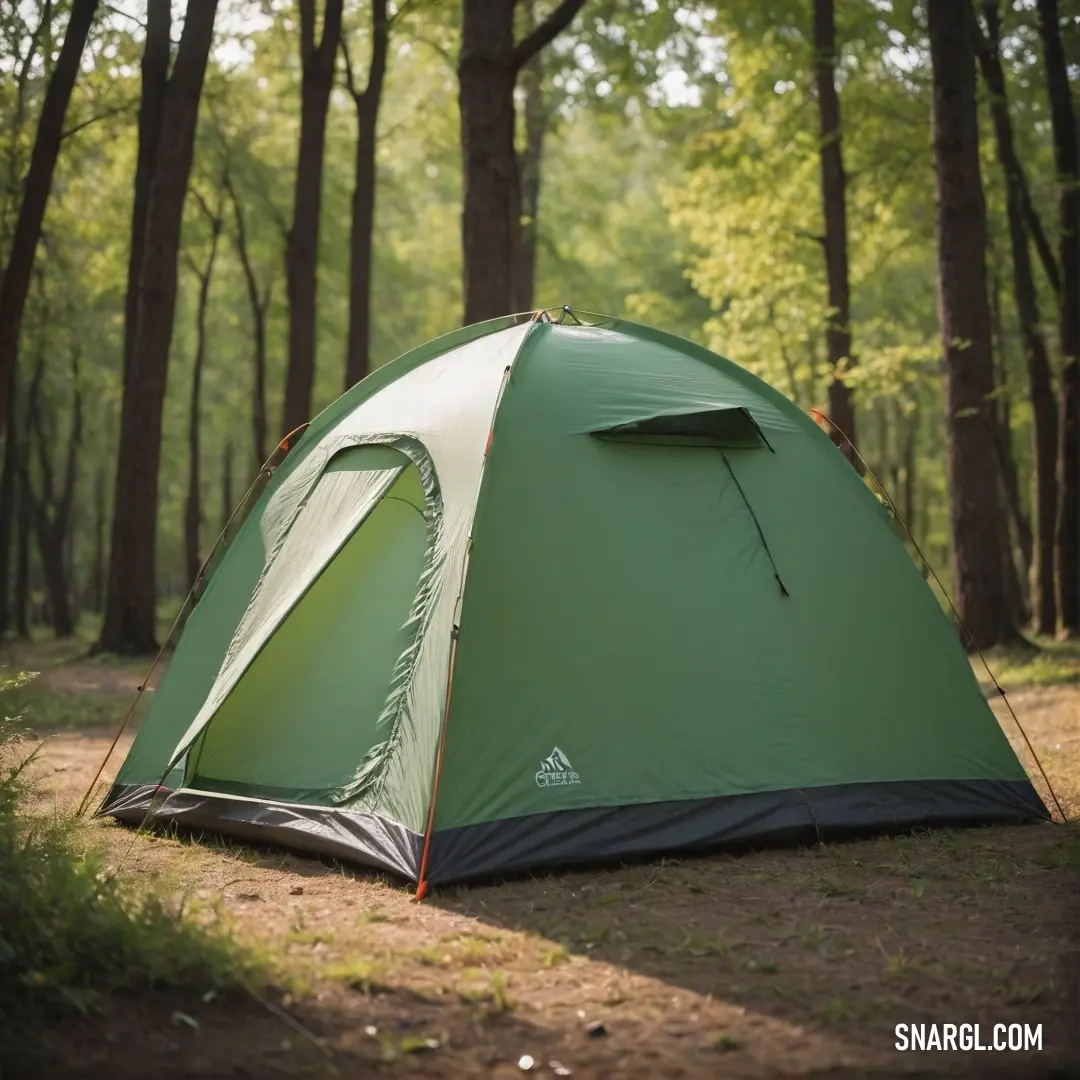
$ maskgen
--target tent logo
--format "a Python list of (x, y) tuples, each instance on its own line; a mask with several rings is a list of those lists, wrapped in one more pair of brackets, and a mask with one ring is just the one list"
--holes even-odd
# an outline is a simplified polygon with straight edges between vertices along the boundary
[(581, 783), (578, 772), (574, 771), (567, 757), (558, 747), (554, 747), (552, 753), (546, 758), (542, 760), (540, 769), (535, 775), (536, 782), (539, 787), (562, 786)]

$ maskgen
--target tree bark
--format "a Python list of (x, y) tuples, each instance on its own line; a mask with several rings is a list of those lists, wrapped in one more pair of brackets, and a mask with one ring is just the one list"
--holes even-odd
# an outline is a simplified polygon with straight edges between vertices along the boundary
[(521, 187), (521, 209), (520, 242), (517, 261), (515, 310), (528, 311), (534, 307), (538, 227), (538, 217), (542, 172), (543, 147), (548, 119), (544, 108), (540, 78), (531, 65), (525, 70), (528, 76), (524, 103), (526, 127), (526, 143), (518, 158)]
[(1004, 72), (1000, 59), (1000, 24), (998, 0), (985, 0), (982, 5), (987, 27), (986, 39), (976, 28), (976, 48), (982, 75), (988, 90), (998, 160), (1005, 178), (1007, 216), (1013, 268), (1013, 290), (1028, 377), (1028, 390), (1033, 412), (1034, 429), (1035, 513), (1035, 563), (1033, 609), (1036, 631), (1043, 634), (1053, 634), (1056, 628), (1055, 561), (1055, 534), (1057, 510), (1057, 488), (1058, 420), (1051, 365), (1040, 327), (1040, 316), (1029, 243), (1026, 180), (1015, 150)]
[(189, 0), (176, 60), (166, 90), (160, 138), (147, 213), (144, 257), (140, 280), (136, 338), (131, 373), (124, 386), (107, 598), (98, 649), (129, 654), (156, 652), (156, 534), (162, 414), (175, 309), (181, 224), (193, 154), (200, 99), (212, 40), (217, 0)]
[(462, 230), (464, 265), (464, 324), (470, 324), (510, 314), (514, 306), (522, 200), (515, 144), (514, 88), (518, 71), (573, 20), (585, 0), (564, 0), (553, 13), (521, 42), (514, 45), (514, 0), (464, 0), (458, 71), (464, 187)]
[(370, 372), (370, 344), (371, 330), (370, 303), (376, 185), (376, 149), (378, 116), (386, 71), (389, 40), (389, 24), (386, 0), (372, 0), (372, 53), (365, 90), (360, 91), (356, 84), (345, 38), (341, 42), (346, 63), (347, 87), (356, 107), (357, 135), (355, 162), (355, 179), (351, 210), (349, 320), (345, 378), (346, 391)]
[[(522, 86), (525, 142), (517, 157), (521, 189), (520, 233), (516, 263), (514, 309), (518, 311), (528, 311), (534, 307), (539, 205), (542, 176), (543, 149), (548, 125), (548, 116), (544, 95), (542, 66), (538, 54), (523, 67), (520, 78)], [(527, 7), (530, 30), (534, 24), (534, 6), (532, 2)]]
[(1057, 596), (1061, 630), (1068, 636), (1080, 632), (1080, 161), (1075, 117), (1061, 35), (1057, 0), (1038, 0), (1039, 27), (1043, 45), (1058, 186), (1060, 290), (1058, 316), (1059, 340), (1063, 363), (1061, 382), (1058, 457), (1059, 498), (1056, 531)]
[(67, 448), (65, 469), (61, 489), (57, 492), (51, 456), (51, 440), (44, 424), (41, 385), (44, 367), (44, 341), (31, 385), (27, 409), (28, 415), (27, 452), (31, 443), (36, 443), (41, 490), (40, 495), (34, 493), (29, 474), (29, 460), (22, 461), (25, 484), (24, 489), (32, 516), (50, 617), (56, 638), (72, 637), (75, 628), (66, 555), (74, 503), (78, 456), (82, 435), (82, 406), (77, 351), (72, 354), (72, 420)]
[(101, 613), (104, 607), (106, 574), (106, 560), (105, 541), (107, 514), (106, 499), (106, 475), (104, 469), (99, 468), (95, 476), (94, 493), (94, 541), (91, 570), (89, 582), (89, 608), (96, 613)]
[(185, 564), (189, 589), (195, 584), (201, 564), (200, 549), (200, 527), (202, 522), (200, 460), (200, 439), (201, 391), (206, 352), (206, 317), (210, 288), (222, 222), (220, 208), (215, 212), (201, 204), (208, 219), (211, 232), (210, 247), (204, 268), (192, 267), (199, 281), (196, 327), (196, 344), (189, 412), (188, 437), (189, 466), (188, 471), (188, 488), (185, 503)]
[(316, 362), (317, 274), (327, 114), (335, 73), (335, 62), (341, 34), (342, 0), (326, 0), (321, 38), (315, 42), (316, 0), (298, 0), (300, 22), (302, 79), (300, 128), (292, 226), (288, 235), (286, 255), (289, 320), (289, 349), (283, 419), (285, 433), (309, 421)]
[(932, 76), (932, 120), (938, 260), (939, 311), (946, 375), (948, 465), (956, 606), (977, 648), (985, 648), (1014, 640), (1018, 633), (1011, 610), (1000, 527), (1002, 513), (995, 442), (997, 419), (993, 398), (994, 381), (986, 271), (986, 215), (980, 173), (973, 36), (974, 12), (970, 5), (949, 0), (927, 0)]
[(267, 458), (266, 361), (266, 317), (271, 298), (272, 281), (268, 281), (265, 289), (260, 291), (249, 249), (244, 218), (238, 197), (227, 171), (223, 183), (233, 207), (236, 225), (234, 243), (243, 271), (251, 316), (253, 335), (252, 427), (254, 461), (252, 475), (256, 474)]
[[(1025, 512), (1012, 440), (1011, 412), (1008, 382), (1008, 371), (1001, 303), (1001, 282), (993, 249), (989, 254), (993, 264), (991, 296), (992, 342), (996, 343), (998, 403), (995, 443), (1002, 480), (1004, 501), (1009, 511), (1010, 532), (1005, 535), (1015, 536), (1025, 574), (1029, 574), (1034, 560), (1034, 536), (1029, 517)], [(1021, 622), (1028, 621), (1025, 615)], [(1026, 597), (1027, 590), (1021, 590)]]
[(48, 85), (39, 118), (33, 151), (23, 190), (23, 197), (7, 264), (0, 281), (0, 425), (6, 424), (9, 400), (17, 359), (20, 330), (45, 213), (63, 133), (64, 121), (78, 72), (83, 51), (98, 5), (98, 0), (73, 0), (63, 43)]
[(145, 246), (146, 219), (153, 173), (161, 132), (164, 100), (168, 81), (170, 56), (171, 0), (148, 0), (145, 44), (141, 64), (141, 96), (138, 117), (138, 147), (134, 183), (124, 315), (124, 340), (123, 367), (125, 383), (131, 371), (135, 342), (140, 278)]
[[(854, 363), (850, 322), (850, 293), (847, 245), (846, 178), (842, 155), (842, 131), (839, 100), (835, 78), (838, 57), (833, 0), (813, 0), (816, 87), (819, 109), (820, 145), (819, 151), (824, 221), (823, 244), (826, 264), (829, 312), (826, 327), (826, 340), (831, 376), (828, 392), (830, 417), (853, 445), (857, 445), (853, 396), (844, 376), (845, 369)], [(844, 440), (834, 428), (834, 440), (842, 449)]]

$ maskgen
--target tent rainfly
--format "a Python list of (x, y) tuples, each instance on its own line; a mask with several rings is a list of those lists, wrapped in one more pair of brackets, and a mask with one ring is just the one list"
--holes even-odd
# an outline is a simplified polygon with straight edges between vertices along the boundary
[(553, 865), (926, 826), (1024, 822), (1049, 816), (980, 690), (960, 643), (878, 501), (818, 426), (779, 392), (721, 356), (650, 327), (563, 310), (563, 318), (513, 317), (459, 329), (375, 371), (316, 418), (268, 481), (212, 571), (126, 761), (99, 812), (128, 822), (166, 821), (349, 859), (428, 885)]

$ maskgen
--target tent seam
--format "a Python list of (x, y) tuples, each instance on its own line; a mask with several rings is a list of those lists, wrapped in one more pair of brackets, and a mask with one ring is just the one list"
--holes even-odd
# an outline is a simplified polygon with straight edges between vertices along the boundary
[(427, 891), (426, 876), (434, 827), (437, 793), (446, 739), (453, 678), (457, 655), (461, 615), (463, 608), (477, 513), (487, 473), (487, 467), (499, 412), (516, 366), (539, 321), (530, 324), (506, 367), (492, 413), (492, 417), (484, 447), (480, 474), (473, 503), (467, 544), (461, 572), (451, 629), (452, 641), (447, 667), (446, 691), (444, 697), (443, 714), (439, 729), (432, 771), (428, 816), (424, 832), (424, 841), (417, 881), (416, 900), (422, 900)]

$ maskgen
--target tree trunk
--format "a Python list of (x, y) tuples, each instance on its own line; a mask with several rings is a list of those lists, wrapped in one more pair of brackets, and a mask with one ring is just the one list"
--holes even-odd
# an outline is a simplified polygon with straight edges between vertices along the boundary
[(185, 504), (185, 562), (188, 589), (194, 585), (201, 565), (200, 528), (202, 521), (200, 463), (200, 424), (201, 392), (206, 350), (206, 316), (212, 275), (222, 223), (220, 210), (216, 213), (207, 212), (211, 231), (210, 248), (204, 270), (194, 268), (199, 280), (199, 289), (197, 305), (196, 343), (189, 413), (188, 438), (189, 461), (187, 494)]
[(372, 52), (366, 87), (362, 92), (357, 88), (344, 36), (342, 42), (346, 65), (348, 88), (355, 104), (357, 119), (357, 139), (355, 159), (355, 180), (352, 202), (350, 250), (349, 322), (345, 377), (346, 391), (370, 372), (370, 338), (371, 334), (370, 301), (376, 186), (376, 146), (378, 117), (386, 69), (389, 38), (387, 0), (372, 0)]
[(8, 413), (3, 458), (0, 468), (0, 641), (11, 624), (12, 607), (11, 602), (11, 558), (13, 551), (18, 475), (18, 438), (15, 403), (17, 388), (13, 386), (13, 392), (8, 405)]
[(225, 532), (234, 508), (232, 475), (233, 467), (233, 446), (231, 440), (227, 440), (223, 451), (222, 464), (221, 513), (219, 535)]
[(509, 314), (513, 310), (521, 215), (521, 191), (515, 147), (514, 87), (518, 71), (571, 22), (585, 0), (564, 0), (546, 20), (515, 46), (513, 30), (515, 0), (464, 0), (458, 71), (464, 187), (462, 230), (464, 264), (464, 324), (471, 324)]
[(1057, 0), (1038, 0), (1039, 29), (1042, 39), (1051, 116), (1059, 197), (1059, 261), (1061, 286), (1059, 297), (1059, 340), (1063, 363), (1061, 384), (1058, 457), (1059, 477), (1059, 500), (1056, 530), (1058, 609), (1062, 632), (1072, 635), (1080, 632), (1080, 168), (1076, 123), (1060, 29)]
[[(73, 414), (67, 449), (65, 470), (61, 489), (57, 494), (53, 467), (51, 441), (44, 420), (40, 388), (44, 365), (44, 341), (32, 382), (27, 406), (28, 426), (25, 439), (26, 460), (22, 461), (25, 494), (32, 514), (50, 620), (57, 638), (73, 636), (74, 626), (66, 552), (74, 502), (78, 455), (82, 434), (82, 410), (77, 354), (72, 357)], [(36, 442), (41, 488), (40, 496), (34, 493), (29, 474), (29, 447)]]
[(7, 182), (9, 200), (0, 213), (0, 250), (6, 250), (14, 230), (15, 198), (22, 187), (22, 153), (24, 145), (23, 133), (35, 59), (41, 49), (46, 53), (43, 65), (46, 76), (51, 68), (51, 28), (56, 13), (53, 0), (45, 0), (41, 5), (41, 17), (30, 36), (24, 54), (11, 57), (18, 60), (17, 71), (12, 71), (14, 78), (11, 82), (14, 88), (13, 101), (9, 99), (8, 126), (5, 132), (7, 144)]
[(464, 175), (463, 230), (464, 282), (464, 324), (480, 322), (508, 314), (513, 310), (514, 267), (520, 223), (519, 179), (514, 144), (515, 113), (513, 97), (516, 72), (511, 63), (513, 48), (513, 4), (503, 0), (464, 0), (459, 65), (459, 101)]
[[(988, 253), (992, 264), (990, 297), (991, 301), (992, 355), (996, 344), (997, 370), (996, 374), (998, 407), (996, 411), (997, 426), (995, 440), (1005, 503), (1009, 511), (1011, 530), (1007, 529), (1005, 535), (1015, 538), (1017, 547), (1020, 552), (1026, 581), (1034, 561), (1034, 538), (1029, 517), (1025, 511), (1012, 439), (1011, 411), (1007, 360), (1001, 301), (1001, 280), (995, 253), (992, 246)], [(1028, 591), (1025, 587), (1021, 591), (1026, 598)], [(1028, 622), (1026, 614), (1020, 622)]]
[(17, 359), (20, 330), (55, 167), (59, 154), (65, 117), (80, 65), (81, 56), (98, 6), (98, 0), (73, 0), (63, 43), (48, 85), (39, 118), (33, 151), (23, 190), (23, 198), (7, 264), (0, 281), (0, 425), (6, 424), (8, 407)]
[(301, 29), (301, 58), (302, 70), (300, 130), (292, 225), (288, 235), (286, 255), (289, 320), (289, 352), (284, 401), (283, 428), (286, 433), (309, 421), (316, 362), (317, 276), (327, 112), (335, 74), (336, 53), (339, 47), (343, 0), (326, 0), (321, 39), (315, 45), (315, 0), (298, 0)]
[(104, 605), (106, 573), (105, 537), (107, 513), (106, 500), (106, 478), (104, 469), (99, 468), (95, 476), (94, 495), (94, 543), (89, 584), (89, 606), (94, 613), (101, 613)]
[(1000, 27), (998, 0), (984, 0), (983, 7), (989, 37), (978, 34), (976, 41), (980, 66), (988, 89), (998, 160), (1005, 178), (1007, 215), (1013, 268), (1013, 289), (1027, 371), (1034, 426), (1035, 515), (1035, 561), (1033, 609), (1036, 632), (1052, 635), (1056, 628), (1055, 566), (1054, 544), (1057, 510), (1057, 487), (1058, 419), (1050, 362), (1040, 327), (1040, 317), (1029, 244), (1026, 204), (1028, 187), (1015, 149), (1004, 74), (999, 55)]
[(166, 90), (160, 139), (147, 213), (145, 251), (140, 281), (136, 339), (130, 378), (125, 381), (105, 614), (98, 649), (136, 655), (156, 651), (156, 534), (162, 413), (175, 309), (180, 235), (187, 185), (192, 164), (200, 98), (212, 40), (217, 0), (189, 0), (175, 65)]
[(927, 0), (932, 74), (932, 118), (938, 260), (939, 315), (946, 372), (947, 438), (954, 575), (957, 609), (977, 648), (985, 648), (1014, 640), (1017, 634), (1011, 610), (1000, 534), (1001, 508), (995, 440), (997, 421), (993, 398), (994, 381), (986, 271), (986, 215), (981, 183), (976, 105), (972, 7), (953, 0)]
[(891, 482), (892, 459), (890, 451), (890, 434), (889, 413), (890, 401), (886, 398), (879, 402), (871, 413), (870, 420), (877, 419), (877, 443), (876, 456), (869, 459), (874, 462), (874, 473), (885, 482)]
[(138, 311), (139, 286), (145, 247), (147, 209), (162, 126), (163, 108), (168, 80), (170, 56), (171, 0), (148, 0), (145, 42), (141, 64), (141, 95), (138, 119), (138, 148), (134, 183), (124, 315), (124, 339), (123, 368), (125, 384), (132, 369)]
[[(547, 131), (548, 117), (544, 100), (542, 67), (538, 56), (534, 56), (521, 71), (525, 135), (525, 143), (517, 157), (521, 189), (520, 233), (516, 263), (514, 309), (518, 311), (531, 311), (535, 302), (535, 278), (537, 253), (538, 215), (542, 170), (543, 146)], [(534, 21), (534, 5), (530, 3), (527, 8), (531, 30)]]
[(13, 596), (13, 622), (17, 635), (24, 639), (29, 639), (30, 576), (31, 546), (33, 527), (31, 495), (25, 470), (20, 468), (17, 496), (16, 531), (17, 531), (15, 577)]
[(1005, 528), (1002, 534), (1008, 554), (1005, 565), (1006, 578), (1011, 596), (1019, 598), (1012, 605), (1019, 626), (1028, 620), (1025, 592), (1018, 578), (1013, 582), (1017, 575), (1015, 565), (1011, 555), (1010, 524), (1025, 570), (1031, 565), (1033, 545), (1033, 540), (1030, 523), (1024, 510), (1015, 458), (1012, 452), (1009, 426), (1001, 420), (995, 434), (996, 459), (1001, 473), (1004, 499), (1009, 512), (1005, 521)]
[(917, 514), (917, 455), (919, 424), (919, 412), (917, 404), (904, 426), (904, 432), (902, 452), (902, 501), (906, 527), (913, 538), (917, 535), (916, 531), (921, 525), (921, 519)]
[(64, 536), (63, 547), (63, 559), (64, 575), (68, 585), (68, 593), (70, 610), (73, 627), (77, 627), (81, 609), (81, 598), (78, 571), (75, 558), (76, 537), (79, 529), (78, 504), (73, 501)]
[[(844, 379), (844, 370), (853, 363), (850, 321), (850, 296), (847, 247), (846, 178), (842, 156), (842, 133), (839, 99), (834, 78), (838, 60), (833, 0), (813, 0), (816, 87), (820, 122), (820, 168), (825, 230), (823, 240), (826, 264), (829, 312), (826, 328), (826, 338), (831, 377), (828, 392), (830, 417), (852, 445), (856, 445), (855, 414), (851, 390)], [(832, 438), (843, 448), (843, 438), (836, 432)]]
[(245, 223), (238, 196), (227, 172), (223, 183), (233, 207), (236, 224), (234, 242), (244, 275), (252, 322), (254, 348), (253, 353), (252, 419), (254, 465), (251, 474), (256, 474), (267, 458), (266, 363), (266, 314), (271, 300), (271, 286), (269, 281), (265, 290), (260, 292), (248, 246)]
[(57, 537), (39, 527), (36, 531), (39, 555), (48, 605), (49, 617), (56, 638), (70, 638), (74, 632), (74, 625), (70, 607), (68, 581), (65, 570), (63, 546), (57, 544)]

